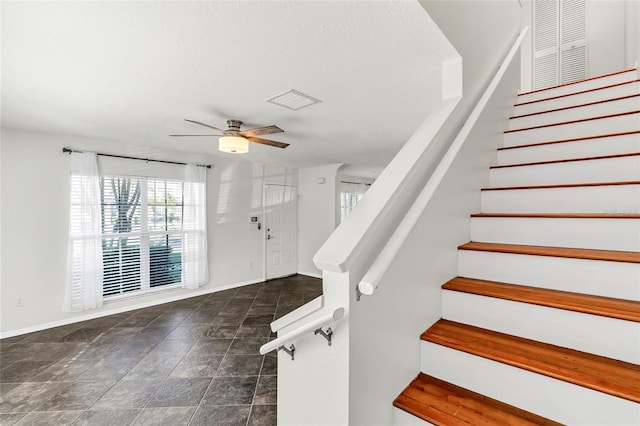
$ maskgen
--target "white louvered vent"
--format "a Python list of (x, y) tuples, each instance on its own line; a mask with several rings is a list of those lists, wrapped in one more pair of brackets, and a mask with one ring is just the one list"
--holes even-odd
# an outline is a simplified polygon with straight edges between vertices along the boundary
[(561, 61), (562, 65), (561, 72), (561, 82), (562, 84), (585, 79), (586, 77), (586, 47), (585, 45), (562, 51), (562, 56)]
[(540, 0), (535, 2), (535, 38), (534, 40), (536, 52), (551, 48), (556, 48), (558, 44), (558, 2), (555, 0)]
[(586, 39), (586, 0), (565, 0), (561, 2), (561, 44), (582, 41)]
[(543, 88), (553, 86), (558, 84), (557, 76), (558, 62), (558, 57), (557, 53), (553, 52), (543, 56), (535, 57), (535, 67), (536, 71), (535, 76), (535, 88)]
[(293, 89), (291, 90), (284, 92), (267, 99), (267, 102), (287, 108), (293, 110), (297, 110), (322, 102), (317, 99)]

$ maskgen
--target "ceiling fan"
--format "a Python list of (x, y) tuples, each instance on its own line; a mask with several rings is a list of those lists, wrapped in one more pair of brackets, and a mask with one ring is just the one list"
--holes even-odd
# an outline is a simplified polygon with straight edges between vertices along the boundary
[[(186, 121), (200, 125), (217, 131), (221, 133), (219, 140), (219, 147), (220, 151), (232, 153), (244, 153), (248, 152), (248, 142), (252, 142), (280, 148), (285, 148), (290, 144), (270, 140), (258, 137), (256, 136), (285, 132), (277, 126), (273, 125), (251, 129), (241, 131), (240, 128), (243, 122), (239, 120), (235, 120), (231, 119), (227, 120), (228, 130), (223, 130), (218, 128), (195, 120), (185, 119)], [(216, 135), (206, 134), (208, 135), (169, 135), (176, 137), (184, 137), (193, 136), (197, 137), (206, 136), (218, 136)]]

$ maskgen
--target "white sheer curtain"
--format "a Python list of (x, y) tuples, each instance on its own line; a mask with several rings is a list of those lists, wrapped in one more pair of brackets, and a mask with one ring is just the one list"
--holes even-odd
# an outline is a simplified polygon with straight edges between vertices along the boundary
[(101, 204), (99, 174), (96, 154), (89, 152), (82, 153), (72, 152), (71, 157), (70, 214), (67, 271), (67, 282), (63, 307), (64, 311), (79, 311), (96, 308), (102, 306), (103, 261), (102, 252)]
[(206, 167), (189, 164), (186, 166), (184, 191), (183, 229), (184, 233), (182, 257), (182, 288), (194, 289), (206, 283), (209, 279), (207, 247), (206, 191)]

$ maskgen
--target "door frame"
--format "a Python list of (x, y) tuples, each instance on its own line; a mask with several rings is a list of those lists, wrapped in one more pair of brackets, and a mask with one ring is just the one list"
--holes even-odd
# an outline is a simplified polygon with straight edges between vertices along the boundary
[[(298, 189), (298, 185), (272, 182), (263, 182), (262, 201), (262, 220), (263, 224), (262, 229), (263, 253), (263, 277), (265, 281), (277, 278), (267, 278), (267, 230), (268, 226), (267, 221), (266, 190), (269, 185), (273, 185), (296, 188), (295, 217), (295, 240), (296, 242), (295, 259), (296, 266), (298, 263), (298, 248), (299, 244), (298, 239), (298, 200), (299, 196)], [(297, 265), (296, 267), (296, 274), (297, 272)]]

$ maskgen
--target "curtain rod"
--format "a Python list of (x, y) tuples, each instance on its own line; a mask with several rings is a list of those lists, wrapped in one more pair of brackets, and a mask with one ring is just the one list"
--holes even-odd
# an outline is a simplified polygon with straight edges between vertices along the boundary
[[(117, 158), (137, 160), (149, 162), (155, 162), (171, 164), (181, 165), (185, 165), (188, 163), (181, 162), (177, 162), (164, 160), (160, 160), (144, 158), (111, 154), (101, 153), (96, 153), (96, 155), (101, 156), (112, 157)], [(71, 154), (73, 152), (81, 153), (84, 151), (74, 150), (70, 148), (63, 147), (62, 152)], [(205, 167), (210, 169), (213, 166), (209, 165), (197, 165), (200, 166)]]
[(352, 184), (366, 185), (370, 186), (372, 185), (371, 183), (355, 182), (344, 181), (340, 181), (341, 183)]

